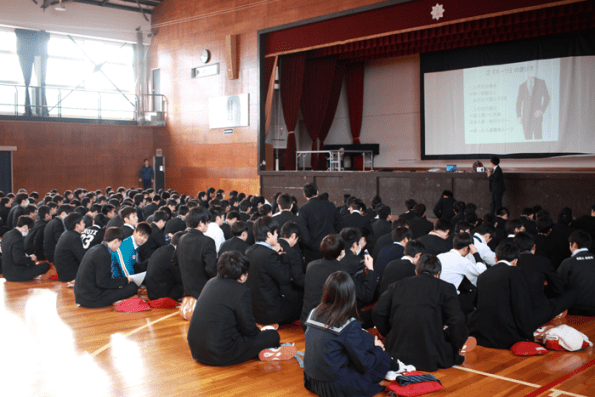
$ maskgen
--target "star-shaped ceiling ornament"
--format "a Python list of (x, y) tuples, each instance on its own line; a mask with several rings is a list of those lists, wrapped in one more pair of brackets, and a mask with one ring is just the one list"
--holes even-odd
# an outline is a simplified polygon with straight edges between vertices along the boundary
[(431, 11), (432, 19), (440, 20), (438, 19), (442, 18), (445, 11), (443, 7), (443, 5), (437, 3), (436, 5), (432, 7), (432, 13)]

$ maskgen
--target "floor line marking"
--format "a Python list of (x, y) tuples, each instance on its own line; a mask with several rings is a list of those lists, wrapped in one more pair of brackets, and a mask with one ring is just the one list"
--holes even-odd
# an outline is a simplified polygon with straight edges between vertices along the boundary
[[(539, 389), (543, 387), (540, 385), (522, 381), (515, 379), (493, 374), (473, 369), (460, 366), (456, 365), (452, 367), (458, 369), (494, 378), (519, 384)], [(586, 397), (586, 396), (565, 391), (554, 389), (550, 389), (553, 391), (565, 394), (574, 397)]]
[(587, 369), (595, 364), (595, 360), (591, 360), (593, 361), (588, 362), (582, 366), (559, 378), (541, 387), (537, 390), (525, 396), (526, 397), (535, 397), (549, 390), (554, 390), (553, 387), (561, 383), (575, 375)]
[[(175, 312), (168, 315), (160, 318), (154, 321), (148, 323), (124, 334), (124, 336), (128, 337), (146, 328), (166, 319), (178, 314), (178, 311), (175, 311)], [(94, 357), (106, 350), (111, 346), (111, 343), (107, 343), (107, 344), (103, 346), (97, 350), (92, 353), (91, 356)]]

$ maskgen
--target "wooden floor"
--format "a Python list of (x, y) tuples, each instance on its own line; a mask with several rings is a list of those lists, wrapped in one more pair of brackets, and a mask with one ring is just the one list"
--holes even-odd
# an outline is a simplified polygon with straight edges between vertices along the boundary
[[(73, 290), (65, 288), (62, 283), (45, 279), (22, 283), (6, 282), (2, 277), (0, 284), (0, 396), (19, 396), (140, 396), (301, 396), (312, 395), (303, 388), (303, 372), (296, 361), (267, 363), (254, 360), (244, 364), (225, 368), (213, 368), (196, 363), (191, 357), (186, 340), (188, 325), (173, 309), (154, 309), (148, 312), (129, 314), (115, 312), (112, 307), (97, 309), (78, 308), (74, 302)], [(595, 366), (591, 366), (553, 386), (548, 385), (595, 360), (594, 348), (574, 353), (550, 353), (544, 356), (523, 358), (515, 356), (509, 351), (478, 347), (466, 357), (465, 365), (434, 373), (442, 382), (444, 389), (433, 396), (523, 396), (536, 392), (541, 396), (595, 396)], [(280, 327), (281, 342), (294, 342), (299, 350), (304, 351), (304, 337), (300, 327), (291, 325)], [(595, 318), (569, 316), (565, 321), (595, 341)]]

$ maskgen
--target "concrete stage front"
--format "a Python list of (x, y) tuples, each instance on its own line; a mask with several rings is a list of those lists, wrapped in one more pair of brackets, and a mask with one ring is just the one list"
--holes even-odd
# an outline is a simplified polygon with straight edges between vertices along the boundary
[[(411, 198), (426, 205), (429, 216), (433, 217), (432, 209), (443, 190), (451, 190), (457, 200), (475, 203), (478, 208), (477, 212), (480, 217), (489, 211), (490, 195), (487, 175), (483, 173), (465, 172), (450, 173), (444, 172), (432, 173), (418, 170), (417, 172), (401, 171), (386, 172), (378, 171), (352, 171), (336, 172), (314, 171), (260, 171), (261, 192), (269, 201), (276, 192), (285, 192), (296, 196), (300, 205), (305, 202), (302, 186), (308, 182), (314, 182), (318, 187), (320, 193), (327, 192), (331, 201), (338, 205), (342, 205), (343, 194), (348, 193), (362, 199), (368, 206), (375, 195), (379, 195), (384, 203), (391, 207), (393, 214), (397, 215), (405, 211), (404, 200)], [(504, 169), (506, 191), (503, 197), (503, 205), (511, 211), (511, 217), (519, 217), (523, 208), (539, 204), (549, 211), (555, 221), (559, 210), (567, 206), (571, 208), (575, 217), (590, 214), (591, 207), (595, 202), (595, 172), (575, 172), (563, 171), (541, 172), (508, 172)]]

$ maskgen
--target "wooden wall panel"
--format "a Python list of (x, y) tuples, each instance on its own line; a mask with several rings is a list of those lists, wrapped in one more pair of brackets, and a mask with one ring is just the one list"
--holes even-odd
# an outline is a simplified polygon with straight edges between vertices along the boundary
[[(455, 198), (462, 201), (475, 203), (477, 207), (477, 215), (482, 216), (489, 211), (490, 196), (488, 180), (485, 174), (473, 173), (381, 172), (366, 173), (362, 172), (261, 172), (263, 194), (270, 201), (275, 192), (286, 192), (296, 196), (301, 206), (305, 201), (302, 188), (306, 182), (314, 181), (321, 192), (328, 192), (330, 201), (341, 206), (343, 193), (350, 193), (362, 199), (368, 206), (376, 192), (385, 204), (390, 206), (394, 215), (405, 212), (405, 200), (412, 198), (427, 206), (427, 217), (433, 217), (432, 209), (444, 189), (452, 190)], [(568, 206), (572, 209), (575, 218), (590, 213), (590, 208), (595, 202), (595, 172), (575, 173), (529, 173), (509, 172), (505, 171), (505, 182), (507, 190), (503, 197), (503, 205), (511, 211), (511, 218), (519, 217), (523, 208), (540, 204), (555, 218), (562, 208)]]
[(0, 121), (0, 146), (17, 146), (17, 151), (13, 153), (13, 189), (26, 188), (29, 192), (36, 191), (41, 195), (55, 188), (62, 194), (64, 190), (83, 187), (89, 190), (104, 189), (108, 186), (117, 187), (121, 186), (130, 187), (138, 187), (138, 172), (145, 157), (151, 159), (155, 155), (153, 133), (160, 128), (125, 125), (114, 125), (12, 121)]

